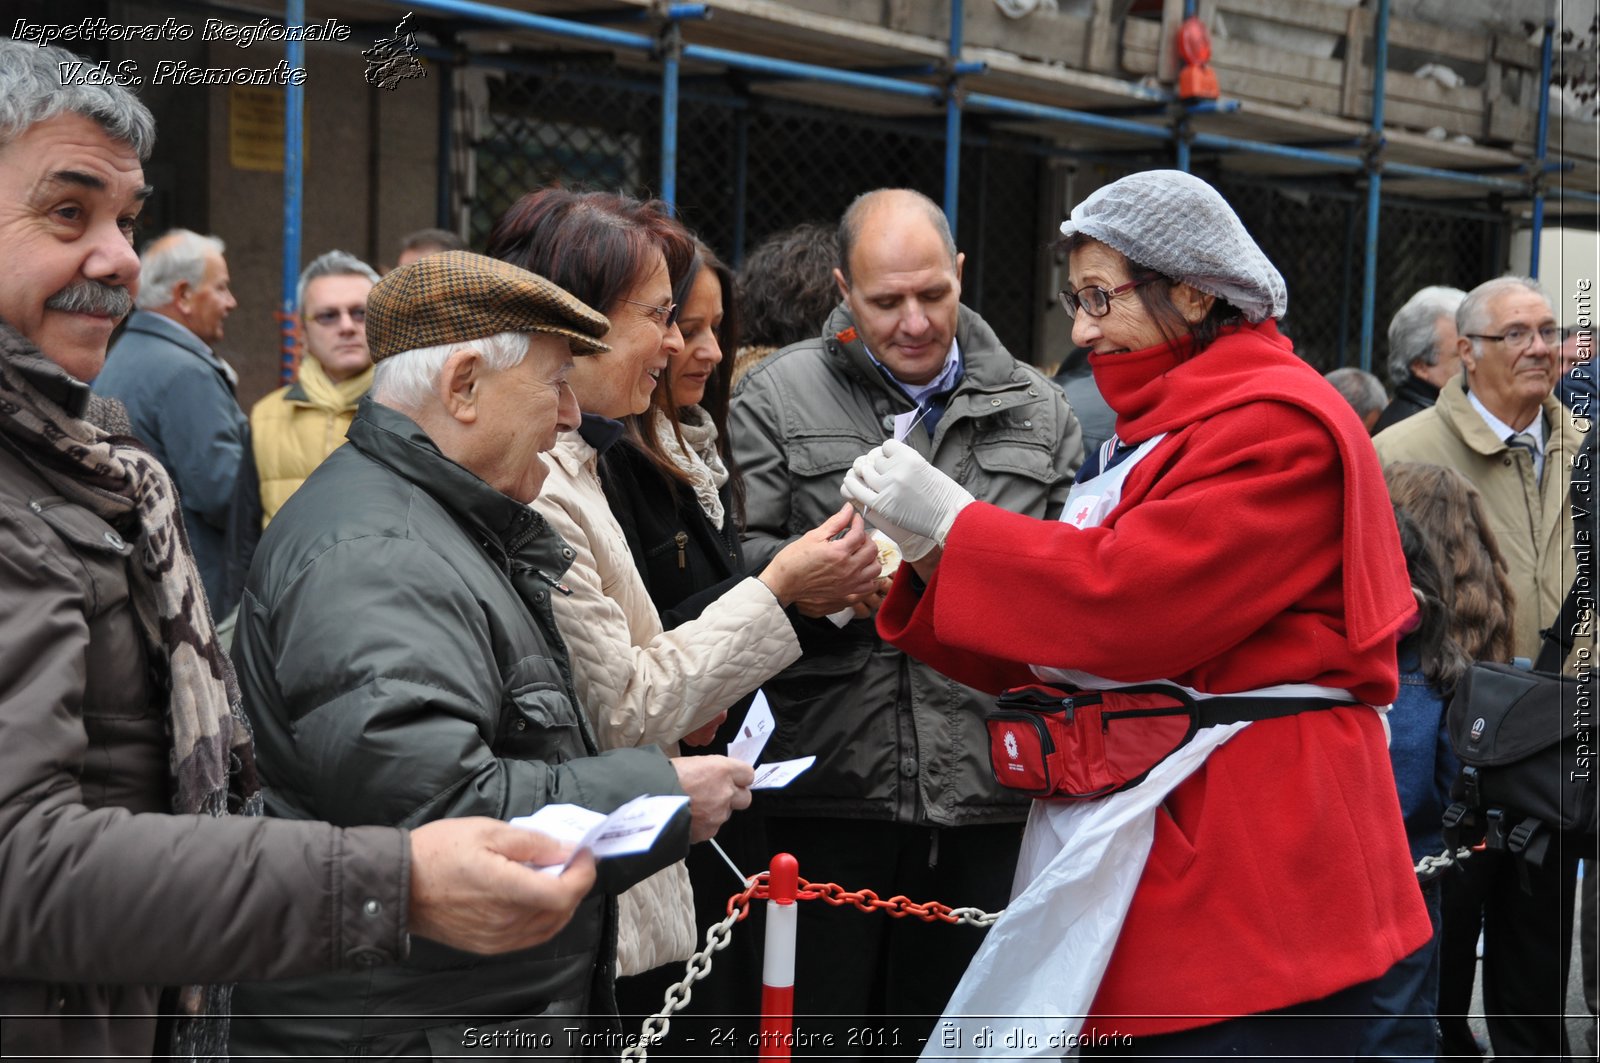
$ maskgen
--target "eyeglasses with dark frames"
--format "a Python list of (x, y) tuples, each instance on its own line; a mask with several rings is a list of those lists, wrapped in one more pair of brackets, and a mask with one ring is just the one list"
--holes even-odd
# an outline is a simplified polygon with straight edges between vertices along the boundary
[(665, 306), (660, 306), (630, 299), (621, 299), (622, 302), (637, 306), (646, 310), (648, 316), (664, 329), (668, 329), (678, 321), (679, 311), (679, 303), (670, 303)]
[(1559, 346), (1563, 340), (1563, 330), (1555, 326), (1546, 326), (1536, 330), (1515, 324), (1499, 335), (1485, 334), (1466, 334), (1468, 338), (1502, 343), (1511, 351), (1520, 351), (1531, 346), (1534, 336), (1538, 335), (1549, 348), (1553, 349)]
[(366, 317), (366, 311), (364, 307), (356, 307), (348, 309), (332, 308), (323, 310), (311, 315), (311, 320), (324, 327), (333, 327), (339, 324), (343, 316), (348, 314), (352, 322), (357, 325), (363, 325)]
[(1090, 316), (1096, 318), (1105, 316), (1110, 310), (1110, 299), (1134, 289), (1157, 278), (1155, 277), (1147, 277), (1142, 279), (1134, 280), (1109, 290), (1097, 285), (1089, 285), (1074, 291), (1063, 289), (1057, 293), (1060, 304), (1067, 313), (1075, 317), (1080, 308)]

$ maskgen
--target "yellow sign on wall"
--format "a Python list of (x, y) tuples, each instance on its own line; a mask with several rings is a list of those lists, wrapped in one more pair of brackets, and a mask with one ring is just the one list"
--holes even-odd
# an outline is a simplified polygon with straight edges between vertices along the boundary
[[(286, 90), (280, 87), (234, 86), (229, 87), (229, 150), (231, 166), (239, 169), (281, 173), (284, 168), (284, 139), (286, 103)], [(301, 138), (302, 167), (305, 163), (305, 138)]]

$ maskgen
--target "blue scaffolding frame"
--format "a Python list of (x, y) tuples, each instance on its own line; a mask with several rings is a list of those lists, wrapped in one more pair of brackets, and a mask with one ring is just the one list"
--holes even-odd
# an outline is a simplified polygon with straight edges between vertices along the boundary
[[(1550, 86), (1555, 30), (1553, 19), (1544, 25), (1535, 158), (1520, 179), (1386, 161), (1383, 119), (1390, 0), (1379, 0), (1376, 19), (1372, 117), (1362, 156), (1190, 130), (1191, 115), (1236, 109), (1231, 101), (1182, 101), (1162, 91), (1129, 88), (1172, 113), (1168, 125), (1154, 125), (1120, 117), (963, 91), (961, 79), (986, 67), (962, 60), (964, 0), (949, 0), (951, 26), (944, 66), (876, 73), (834, 68), (684, 42), (680, 23), (709, 16), (706, 3), (673, 3), (656, 12), (636, 12), (637, 18), (659, 17), (662, 29), (655, 37), (594, 25), (572, 16), (560, 17), (513, 10), (471, 0), (387, 0), (392, 6), (464, 19), (476, 25), (533, 31), (543, 35), (652, 56), (661, 64), (662, 95), (660, 197), (669, 204), (675, 202), (680, 71), (684, 60), (707, 63), (761, 77), (810, 81), (926, 101), (944, 108), (945, 132), (943, 207), (954, 230), (957, 218), (963, 114), (968, 110), (1171, 142), (1177, 167), (1188, 170), (1192, 149), (1262, 155), (1366, 174), (1367, 186), (1359, 366), (1370, 371), (1373, 348), (1379, 219), (1384, 175), (1450, 182), (1492, 193), (1531, 194), (1533, 231), (1529, 273), (1536, 277), (1547, 194), (1547, 165)], [(291, 315), (298, 262), (301, 203), (300, 154), (302, 90), (291, 85), (285, 135), (284, 310)], [(441, 79), (439, 215), (446, 225), (450, 199), (449, 160), (454, 150), (453, 99), (449, 74)], [(739, 152), (734, 195), (742, 203), (745, 183), (744, 153)], [(304, 0), (285, 0), (286, 19), (304, 20)], [(1594, 193), (1562, 189), (1563, 198), (1600, 202)], [(942, 73), (942, 85), (906, 80), (914, 74)], [(1185, 0), (1185, 17), (1195, 12), (1195, 0)], [(736, 142), (744, 143), (744, 122), (736, 128)], [(285, 331), (285, 359), (293, 335)]]

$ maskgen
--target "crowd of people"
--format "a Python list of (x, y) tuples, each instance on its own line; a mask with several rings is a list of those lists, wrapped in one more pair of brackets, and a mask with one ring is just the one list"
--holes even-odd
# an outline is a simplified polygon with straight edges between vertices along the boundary
[[(1456, 762), (1443, 725), (1452, 690), (1472, 662), (1532, 657), (1566, 595), (1582, 530), (1568, 501), (1590, 417), (1592, 330), (1564, 330), (1539, 284), (1518, 276), (1416, 293), (1389, 327), (1389, 386), (1355, 369), (1320, 377), (1279, 329), (1291, 293), (1225, 199), (1197, 176), (1155, 169), (1110, 182), (1076, 205), (1057, 236), (1075, 350), (1054, 379), (1016, 356), (962, 299), (963, 256), (938, 205), (907, 188), (863, 191), (837, 222), (779, 232), (732, 269), (662, 204), (608, 191), (531, 189), (494, 224), (481, 255), (444, 229), (409, 236), (387, 274), (336, 248), (307, 264), (296, 291), (303, 353), (295, 379), (244, 410), (219, 344), (235, 306), (222, 239), (178, 229), (133, 248), (155, 122), (120, 84), (62, 85), (64, 51), (0, 41), (0, 666), (0, 1053), (36, 1056), (452, 1056), (474, 1045), (543, 1058), (615, 1056), (653, 1012), (747, 876), (788, 851), (810, 881), (1005, 913), (991, 928), (868, 917), (848, 906), (800, 906), (795, 1054), (1060, 1057), (1065, 1032), (1084, 1056), (1388, 1059), (1481, 1055), (1467, 1023), (1480, 927), (1489, 1036), (1496, 1056), (1558, 1060), (1571, 1055), (1563, 1015), (1581, 846), (1535, 865), (1492, 850), (1419, 884), (1416, 861), (1439, 850)], [(653, 1050), (686, 1057), (756, 1055), (763, 959), (745, 926)], [(602, 859), (507, 821), (559, 804), (607, 813), (645, 796), (685, 798), (647, 851)], [(815, 757), (788, 786), (763, 791), (732, 744), (753, 704), (771, 710), (767, 761)], [(1015, 1015), (1017, 1043), (985, 1046), (982, 1029)]]

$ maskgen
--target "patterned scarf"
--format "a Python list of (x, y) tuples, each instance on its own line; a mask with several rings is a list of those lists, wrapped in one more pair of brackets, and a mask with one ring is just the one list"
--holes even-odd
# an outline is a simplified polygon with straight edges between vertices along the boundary
[(679, 409), (679, 426), (684, 446), (675, 436), (671, 425), (664, 416), (656, 420), (658, 439), (668, 454), (672, 455), (676, 464), (690, 476), (697, 500), (714, 527), (721, 530), (725, 516), (719, 489), (729, 480), (729, 473), (716, 447), (718, 432), (708, 413), (698, 405)]
[[(61, 372), (17, 331), (0, 322), (0, 441), (66, 498), (96, 514), (135, 544), (128, 568), (130, 596), (155, 669), (155, 689), (166, 693), (174, 813), (215, 815), (261, 815), (262, 802), (251, 737), (231, 663), (218, 645), (198, 571), (189, 549), (173, 484), (168, 473), (135, 438), (125, 434), (126, 419), (119, 404), (92, 397), (86, 419), (72, 416), (33, 385), (32, 380)], [(179, 993), (180, 1018), (174, 1032), (174, 1054), (194, 1059), (225, 1058), (232, 985), (186, 986)]]

